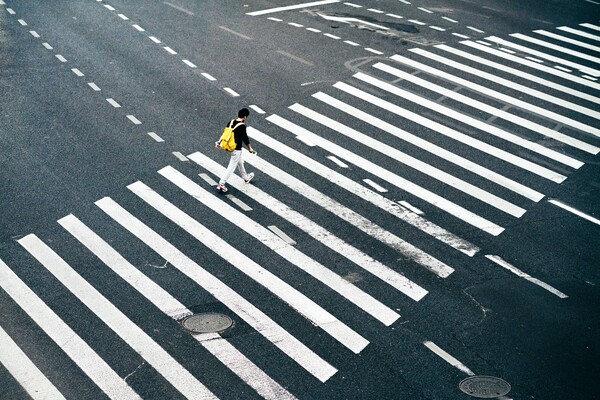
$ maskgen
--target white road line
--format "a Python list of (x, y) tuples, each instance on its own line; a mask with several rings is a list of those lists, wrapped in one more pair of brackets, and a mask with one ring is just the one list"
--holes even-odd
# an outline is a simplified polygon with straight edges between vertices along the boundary
[[(31, 32), (30, 30), (30, 34), (35, 38), (40, 38), (40, 36), (37, 32), (32, 30)], [(52, 49), (51, 47), (50, 49)]]
[(228, 87), (224, 87), (223, 90), (224, 90), (232, 96), (235, 97), (239, 97), (240, 95), (232, 89)]
[(180, 152), (175, 151), (177, 152), (172, 152), (172, 153), (178, 160), (186, 162), (187, 161), (189, 161), (189, 159), (184, 155)]
[(423, 7), (418, 7), (416, 8), (424, 12), (431, 14), (433, 14), (433, 11), (427, 9)]
[(190, 61), (186, 59), (181, 60), (187, 65), (192, 68), (197, 68), (197, 66)]
[(163, 2), (163, 4), (167, 5), (179, 11), (186, 13), (187, 15), (194, 16), (194, 13), (186, 9), (173, 4), (168, 2)]
[[(482, 111), (501, 118), (528, 129), (539, 134), (549, 137), (583, 151), (593, 154), (600, 152), (600, 148), (574, 138), (521, 117), (498, 108), (493, 107), (464, 95), (435, 84), (429, 81), (382, 63), (376, 63), (373, 67), (428, 89)], [(538, 201), (544, 196), (534, 191), (532, 192), (535, 197), (528, 197), (534, 201)]]
[[(428, 292), (399, 273), (377, 261), (368, 255), (339, 238), (316, 223), (253, 185), (246, 185), (242, 178), (234, 175), (229, 181), (231, 185), (286, 220), (350, 261), (354, 263), (416, 301), (421, 300)], [(189, 156), (190, 159), (205, 168), (216, 176), (221, 176), (226, 169), (219, 164), (201, 153), (197, 152)]]
[(385, 54), (382, 52), (371, 48), (365, 47), (365, 50), (375, 54), (380, 55)]
[(6, 10), (9, 14), (14, 15), (17, 13), (11, 8), (6, 8)]
[(382, 14), (385, 12), (383, 11), (378, 9), (374, 9), (370, 8), (366, 10), (374, 13)]
[(45, 41), (42, 45), (47, 49), (49, 50), (53, 50), (53, 47), (47, 43)]
[[(455, 76), (433, 68), (428, 67), (401, 56), (395, 55), (391, 58), (404, 64), (419, 65), (418, 69), (421, 69), (429, 73), (443, 78), (476, 91), (505, 102), (519, 107), (534, 113), (579, 129), (580, 128), (585, 131), (593, 131), (598, 130), (548, 110), (504, 94), (498, 91), (492, 90), (486, 87)], [(454, 67), (464, 71), (467, 65), (455, 63), (450, 60), (440, 57), (428, 52), (432, 59), (442, 59), (441, 62), (445, 64), (453, 64)]]
[[(388, 326), (397, 320), (400, 316), (394, 311), (347, 281), (324, 266), (292, 246), (287, 245), (282, 239), (247, 216), (217, 198), (171, 167), (165, 167), (159, 173), (200, 202), (223, 215), (234, 217), (237, 227), (243, 230), (276, 253), (336, 292), (379, 321)], [(299, 307), (299, 302), (303, 295), (297, 291), (293, 300), (288, 295), (294, 291), (290, 286), (273, 275), (269, 281), (262, 280), (269, 276), (265, 270), (260, 276), (253, 276), (253, 278), (270, 290), (354, 352), (359, 353), (369, 342), (351, 330), (316, 304), (307, 303)], [(225, 242), (209, 232), (199, 233), (207, 230), (197, 222), (187, 221), (186, 226), (195, 226), (194, 231), (188, 232), (238, 268), (242, 267), (236, 260), (247, 260), (245, 256), (234, 249), (228, 250), (225, 255), (222, 249), (231, 247)], [(181, 214), (177, 220), (173, 219), (174, 210), (170, 215), (165, 214), (181, 227), (180, 223), (187, 219)], [(163, 209), (159, 211), (164, 213), (167, 206), (163, 205)], [(262, 270), (260, 266), (254, 264), (254, 268)], [(247, 264), (245, 268), (251, 268), (252, 264)], [(216, 248), (214, 243), (220, 243)], [(230, 254), (237, 254), (231, 258)], [(147, 192), (141, 194), (148, 196)]]
[(418, 20), (412, 19), (407, 21), (415, 24), (418, 25), (422, 26), (427, 24)]
[(283, 22), (283, 20), (278, 18), (273, 17), (269, 17), (266, 19), (271, 20), (277, 22)]
[(108, 267), (155, 305), (163, 312), (170, 317), (177, 320), (193, 314), (185, 306), (168, 293), (151, 279), (146, 276), (137, 268), (132, 265), (105, 241), (77, 218), (71, 214), (57, 221), (60, 225), (104, 263)]
[[(211, 177), (205, 173), (200, 173), (199, 176), (206, 182), (211, 186), (213, 186), (213, 187), (218, 185), (218, 182), (216, 181)], [(193, 160), (193, 155), (190, 155), (189, 158), (196, 162), (197, 162), (194, 158)], [(234, 174), (232, 177), (235, 176)], [(225, 171), (225, 169), (222, 170)]]
[(128, 19), (129, 21), (129, 18), (123, 14), (118, 14), (118, 16), (122, 19), (127, 21)]
[(265, 114), (265, 111), (256, 105), (249, 105), (249, 107), (259, 114)]
[(132, 115), (127, 115), (127, 117), (133, 124), (138, 125), (142, 124), (142, 122), (134, 116)]
[[(511, 34), (510, 36), (514, 37), (518, 39), (532, 43), (544, 47), (579, 58), (583, 59), (597, 63), (600, 63), (600, 59), (591, 56), (587, 54), (583, 53), (550, 43), (521, 34)], [(596, 84), (591, 86), (598, 90), (600, 86)]]
[(166, 46), (164, 47), (163, 47), (166, 51), (173, 55), (175, 55), (178, 53), (169, 47), (167, 46)]
[(439, 31), (445, 32), (446, 30), (446, 29), (441, 27), (430, 25), (429, 28)]
[[(301, 166), (307, 168), (340, 187), (430, 235), (440, 241), (470, 256), (474, 255), (480, 250), (476, 246), (429, 221), (401, 209), (392, 201), (368, 189), (354, 181), (295, 150), (276, 141), (250, 126), (248, 129), (252, 137), (267, 145)], [(289, 187), (340, 217), (345, 217), (337, 209), (346, 209), (338, 203), (288, 174), (272, 165), (257, 158), (245, 160), (254, 165), (259, 165), (271, 171), (270, 176), (275, 175)], [(401, 239), (397, 238), (349, 209), (346, 221), (358, 227), (397, 250), (402, 252), (403, 245), (395, 245), (396, 241), (403, 243)], [(409, 251), (407, 255), (420, 255), (420, 250), (415, 253)], [(411, 257), (415, 262), (419, 262), (419, 257), (415, 258)], [(424, 261), (429, 257), (425, 254)], [(371, 228), (367, 230), (367, 226)]]
[(327, 156), (327, 158), (333, 162), (338, 166), (342, 168), (349, 168), (349, 166), (345, 163), (336, 157), (334, 156)]
[[(57, 222), (118, 275), (164, 313), (175, 320), (181, 319), (193, 313), (174, 297), (132, 265), (105, 241), (73, 215), (68, 215)], [(283, 398), (290, 399), (294, 397), (270, 378), (260, 369), (242, 354), (218, 335), (209, 340), (198, 340), (199, 343), (213, 354), (224, 364), (258, 392), (264, 395), (268, 399), (280, 399), (275, 394), (281, 395)]]
[(484, 31), (471, 26), (467, 26), (467, 29), (469, 29), (479, 33), (485, 33)]
[(360, 8), (364, 7), (362, 5), (358, 5), (353, 3), (346, 2), (343, 4), (356, 8)]
[(247, 15), (255, 16), (262, 15), (284, 11), (317, 6), (335, 3), (339, 3), (339, 0), (321, 0), (323, 1), (318, 1), (299, 4), (288, 6), (278, 7), (251, 12), (247, 13)]
[(399, 15), (393, 14), (392, 14), (389, 13), (385, 15), (387, 16), (398, 19), (403, 19), (403, 17)]
[[(452, 268), (362, 216), (273, 165), (260, 158), (253, 158), (245, 161), (255, 166), (293, 190), (374, 238), (378, 240), (441, 277), (448, 277), (454, 270)], [(327, 168), (296, 151), (272, 139), (268, 136), (253, 128), (248, 128), (251, 132), (254, 139), (275, 150), (285, 150), (284, 154), (291, 160), (314, 172), (326, 169), (325, 178), (354, 193), (373, 202), (392, 214), (417, 226), (422, 225), (424, 229), (435, 230), (434, 236), (453, 244), (454, 240), (462, 240), (453, 236), (448, 240), (439, 233), (440, 228), (408, 212), (401, 212), (404, 211), (389, 199), (389, 203), (380, 200), (382, 196), (357, 183), (343, 177), (339, 174)]]
[(290, 53), (286, 52), (282, 50), (277, 50), (276, 52), (295, 61), (299, 62), (306, 65), (313, 66), (315, 65), (313, 63), (302, 58), (294, 55)]
[(550, 202), (550, 203), (570, 212), (595, 224), (600, 225), (600, 220), (582, 212), (577, 210), (576, 209), (556, 200), (551, 199), (547, 201)]
[(388, 191), (388, 190), (375, 182), (368, 178), (362, 180), (364, 182), (373, 188), (377, 191), (381, 193), (389, 192)]
[(349, 40), (344, 40), (343, 42), (352, 46), (361, 46), (357, 43)]
[(224, 26), (219, 26), (219, 28), (235, 35), (243, 39), (248, 40), (252, 40), (252, 38), (246, 35), (242, 34)]
[(153, 36), (149, 36), (149, 37), (154, 43), (158, 44), (162, 43), (159, 39)]
[[(594, 76), (600, 76), (600, 70), (594, 69), (590, 67), (577, 63), (567, 59), (561, 58), (539, 51), (520, 45), (514, 43), (500, 38), (495, 36), (491, 36), (486, 38), (486, 39), (499, 44), (510, 47), (525, 53), (531, 54), (538, 57), (574, 68), (585, 72), (590, 74)], [(572, 72), (571, 70), (567, 70), (564, 72)]]
[(568, 69), (558, 65), (555, 65), (554, 68), (555, 68), (568, 73), (572, 73), (574, 71), (569, 69)]
[(467, 39), (471, 38), (467, 35), (462, 34), (454, 32), (451, 34), (460, 38)]
[(267, 227), (269, 229), (283, 240), (288, 244), (291, 245), (295, 245), (296, 243), (293, 239), (286, 234), (281, 229), (274, 225), (271, 225)]
[(83, 77), (84, 75), (80, 70), (76, 68), (72, 68), (72, 72), (78, 76), (79, 77)]
[(91, 82), (89, 82), (88, 85), (95, 91), (101, 91), (101, 90), (95, 83)]
[(341, 89), (375, 105), (393, 113), (401, 116), (450, 138), (488, 154), (557, 183), (562, 182), (566, 177), (551, 170), (508, 152), (488, 144), (456, 130), (407, 110), (389, 102), (367, 93), (344, 84), (336, 85)]
[(423, 344), (433, 352), (441, 358), (452, 366), (465, 373), (470, 376), (476, 375), (468, 368), (462, 363), (442, 349), (434, 343), (430, 341), (425, 341)]
[(60, 61), (64, 63), (68, 62), (67, 61), (62, 55), (58, 54), (56, 54), (55, 57)]
[[(596, 52), (600, 52), (600, 47), (576, 40), (560, 35), (542, 30), (535, 30), (534, 32), (541, 35), (545, 36), (564, 42)], [(589, 56), (589, 60), (600, 64), (600, 58), (596, 57)]]
[(501, 233), (504, 229), (498, 225), (468, 210), (457, 204), (387, 170), (378, 165), (314, 134), (311, 132), (276, 115), (270, 115), (267, 120), (296, 135), (301, 136), (306, 136), (323, 148), (364, 170), (376, 175), (404, 191), (405, 191), (471, 225), (493, 235)]
[[(419, 172), (429, 176), (464, 193), (480, 200), (515, 217), (521, 217), (525, 212), (525, 210), (510, 203), (465, 181), (445, 172), (399, 150), (332, 119), (305, 107), (296, 104), (290, 107), (290, 108), (305, 116), (326, 126), (335, 131), (340, 133), (393, 159)], [(315, 141), (319, 146), (331, 151), (332, 147), (326, 147), (327, 140), (315, 138), (313, 134), (306, 131), (301, 134), (307, 134), (311, 141)], [(379, 167), (381, 173), (375, 173), (390, 183), (394, 184), (393, 179), (383, 178), (384, 174), (388, 177), (394, 174), (388, 173), (383, 173), (383, 169)], [(352, 162), (345, 157), (339, 153), (342, 158)], [(376, 170), (366, 169), (372, 173)]]
[(26, 285), (4, 262), (0, 259), (0, 286), (23, 310), (57, 345), (109, 398), (116, 400), (128, 399), (137, 400), (141, 399), (114, 370), (75, 332)]
[(588, 23), (583, 23), (579, 25), (593, 30), (600, 31), (600, 26), (595, 25)]
[(312, 95), (316, 98), (329, 105), (372, 125), (377, 128), (424, 150), (434, 155), (472, 172), (525, 197), (536, 202), (542, 199), (544, 195), (532, 189), (484, 167), (421, 138), (384, 121), (372, 116), (357, 108), (351, 106), (321, 92)]
[(105, 7), (109, 10), (111, 11), (115, 11), (115, 8), (107, 4), (105, 4), (104, 7)]
[(216, 78), (215, 78), (211, 75), (207, 73), (202, 73), (201, 75), (205, 77), (207, 79), (211, 81), (216, 81)]
[(526, 56), (525, 58), (529, 60), (537, 63), (542, 64), (544, 63), (544, 61), (530, 56)]
[(156, 142), (164, 142), (164, 140), (158, 135), (154, 132), (148, 132), (148, 135), (153, 138)]
[(584, 165), (584, 163), (571, 157), (525, 139), (496, 126), (487, 123), (443, 105), (412, 93), (363, 73), (356, 73), (354, 77), (402, 98), (456, 120), (494, 136), (521, 147), (573, 168), (577, 169)]
[(318, 33), (322, 32), (321, 30), (314, 28), (306, 28), (307, 31), (312, 31), (310, 32)]
[(324, 36), (337, 40), (341, 39), (341, 37), (328, 33), (324, 33)]
[(497, 264), (508, 270), (516, 275), (541, 287), (550, 292), (558, 297), (563, 299), (569, 297), (558, 290), (536, 278), (532, 277), (526, 273), (518, 269), (501, 258), (501, 257), (493, 255), (486, 255), (485, 257)]
[[(266, 400), (297, 400), (296, 397), (289, 392), (270, 377), (261, 369), (248, 359), (238, 350), (226, 340), (220, 337), (201, 341), (202, 345)], [(200, 341), (196, 334), (195, 338)]]
[(444, 16), (441, 18), (449, 22), (457, 24), (455, 23), (458, 23), (458, 21), (445, 16)]
[(3, 343), (0, 347), (0, 364), (2, 364), (33, 400), (64, 400), (65, 398), (60, 392), (44, 375), (28, 357), (0, 325), (0, 343)]
[(516, 54), (516, 52), (507, 48), (500, 48), (500, 52), (501, 51), (511, 54)]
[(298, 23), (292, 22), (288, 22), (288, 25), (296, 27), (304, 27), (304, 25)]
[(398, 202), (400, 204), (411, 211), (419, 215), (425, 214), (421, 210), (413, 206), (409, 203), (406, 201), (403, 200)]
[(22, 26), (27, 26), (26, 20), (25, 22), (23, 19), (18, 19), (19, 24)]
[(144, 29), (140, 26), (136, 24), (133, 24), (132, 27), (141, 32), (143, 32), (146, 30)]
[(231, 194), (227, 194), (226, 197), (244, 211), (252, 211), (252, 208), (247, 204), (238, 198)]
[(112, 98), (108, 98), (105, 100), (115, 108), (120, 108), (121, 106), (120, 104), (113, 99)]
[[(479, 57), (472, 56), (467, 53), (461, 52), (457, 50), (452, 50), (446, 46), (442, 47), (452, 53), (511, 74), (518, 76), (576, 97), (585, 98), (590, 97), (581, 92), (547, 80), (525, 72), (508, 67), (506, 65), (495, 63)], [(510, 84), (511, 81), (498, 78), (493, 79), (494, 75), (488, 74), (478, 73), (495, 82), (549, 102), (580, 113), (587, 116), (588, 115), (600, 120), (600, 112), (547, 94), (543, 92), (522, 85), (514, 84)], [(538, 63), (533, 63), (522, 58), (499, 53), (496, 49), (484, 48), (470, 41), (460, 42), (471, 47), (493, 55), (543, 71), (552, 71), (554, 75), (562, 76), (564, 74), (542, 65)]]
[(74, 295), (112, 330), (182, 394), (187, 398), (194, 399), (203, 396), (209, 399), (217, 399), (210, 391), (141, 329), (74, 270), (57, 254), (38, 238), (33, 235), (29, 235), (17, 241), (32, 255)]
[(322, 382), (326, 381), (337, 372), (335, 368), (321, 358), (282, 328), (257, 308), (185, 255), (147, 226), (109, 198), (104, 198), (96, 203), (101, 209), (126, 229), (145, 243), (172, 265), (207, 291), (236, 314), (278, 348)]

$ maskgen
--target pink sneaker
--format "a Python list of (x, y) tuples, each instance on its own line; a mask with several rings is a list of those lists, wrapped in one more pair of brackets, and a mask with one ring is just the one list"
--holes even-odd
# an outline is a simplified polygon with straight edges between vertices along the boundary
[(227, 187), (224, 185), (220, 185), (220, 184), (215, 188), (220, 191), (224, 193), (228, 191)]
[(250, 174), (249, 172), (247, 179), (245, 179), (245, 183), (247, 184), (250, 183), (250, 182), (253, 178), (254, 177), (254, 173), (252, 171)]

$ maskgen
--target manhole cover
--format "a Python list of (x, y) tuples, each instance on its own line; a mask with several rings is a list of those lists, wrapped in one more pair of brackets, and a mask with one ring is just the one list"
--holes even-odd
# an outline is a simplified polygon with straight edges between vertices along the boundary
[(505, 381), (497, 377), (485, 376), (472, 376), (461, 381), (459, 385), (460, 390), (471, 396), (479, 398), (496, 398), (507, 394), (511, 390), (511, 386)]
[(233, 320), (229, 317), (223, 314), (215, 313), (203, 313), (190, 316), (186, 318), (182, 321), (182, 324), (185, 329), (194, 333), (218, 333), (230, 328), (233, 324)]

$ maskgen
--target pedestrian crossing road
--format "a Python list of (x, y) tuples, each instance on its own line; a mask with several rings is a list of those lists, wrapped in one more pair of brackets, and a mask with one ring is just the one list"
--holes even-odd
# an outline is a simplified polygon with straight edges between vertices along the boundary
[[(228, 196), (214, 190), (225, 164), (221, 154), (199, 148), (110, 194), (57, 220), (51, 235), (31, 232), (0, 248), (0, 351), (2, 398), (73, 399), (185, 398), (196, 399), (420, 398), (414, 381), (395, 392), (359, 392), (350, 381), (366, 382), (365, 368), (387, 358), (385, 340), (402, 331), (404, 351), (388, 353), (400, 370), (426, 366), (431, 372), (431, 386), (440, 386), (447, 376), (465, 377), (477, 374), (511, 374), (504, 366), (493, 367), (464, 347), (444, 343), (445, 333), (403, 331), (414, 311), (444, 313), (441, 304), (466, 282), (489, 273), (517, 279), (544, 302), (569, 301), (568, 287), (546, 282), (526, 265), (516, 265), (511, 254), (490, 246), (540, 204), (549, 203), (570, 178), (595, 160), (600, 150), (600, 25), (583, 21), (578, 25), (472, 39), (464, 34), (459, 43), (418, 47), (396, 54), (359, 59), (350, 78), (336, 81), (252, 122), (247, 131), (259, 155), (244, 152), (245, 161), (257, 176), (250, 185), (237, 176), (230, 178)], [(204, 312), (220, 312), (232, 318), (236, 324), (225, 332), (193, 334), (180, 327), (183, 318)], [(270, 18), (272, 23), (285, 21), (273, 15), (308, 7), (299, 4), (249, 13), (246, 18)], [(537, 398), (536, 389), (513, 381), (514, 390), (504, 398)], [(19, 24), (18, 5), (0, 3), (8, 24)], [(456, 388), (459, 380), (446, 384), (447, 398), (466, 398)], [(590, 234), (597, 238), (599, 221), (587, 214)], [(441, 388), (421, 398), (440, 398)], [(457, 311), (448, 311), (448, 325)], [(312, 6), (340, 3), (328, 0)]]

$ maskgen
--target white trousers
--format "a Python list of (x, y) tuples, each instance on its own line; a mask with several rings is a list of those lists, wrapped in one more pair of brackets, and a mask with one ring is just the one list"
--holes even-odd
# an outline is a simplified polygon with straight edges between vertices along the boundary
[(220, 185), (225, 185), (225, 184), (232, 174), (237, 166), (238, 169), (242, 178), (245, 180), (249, 177), (245, 169), (242, 154), (242, 150), (234, 150), (231, 154), (229, 164), (224, 174), (221, 178), (219, 182)]

